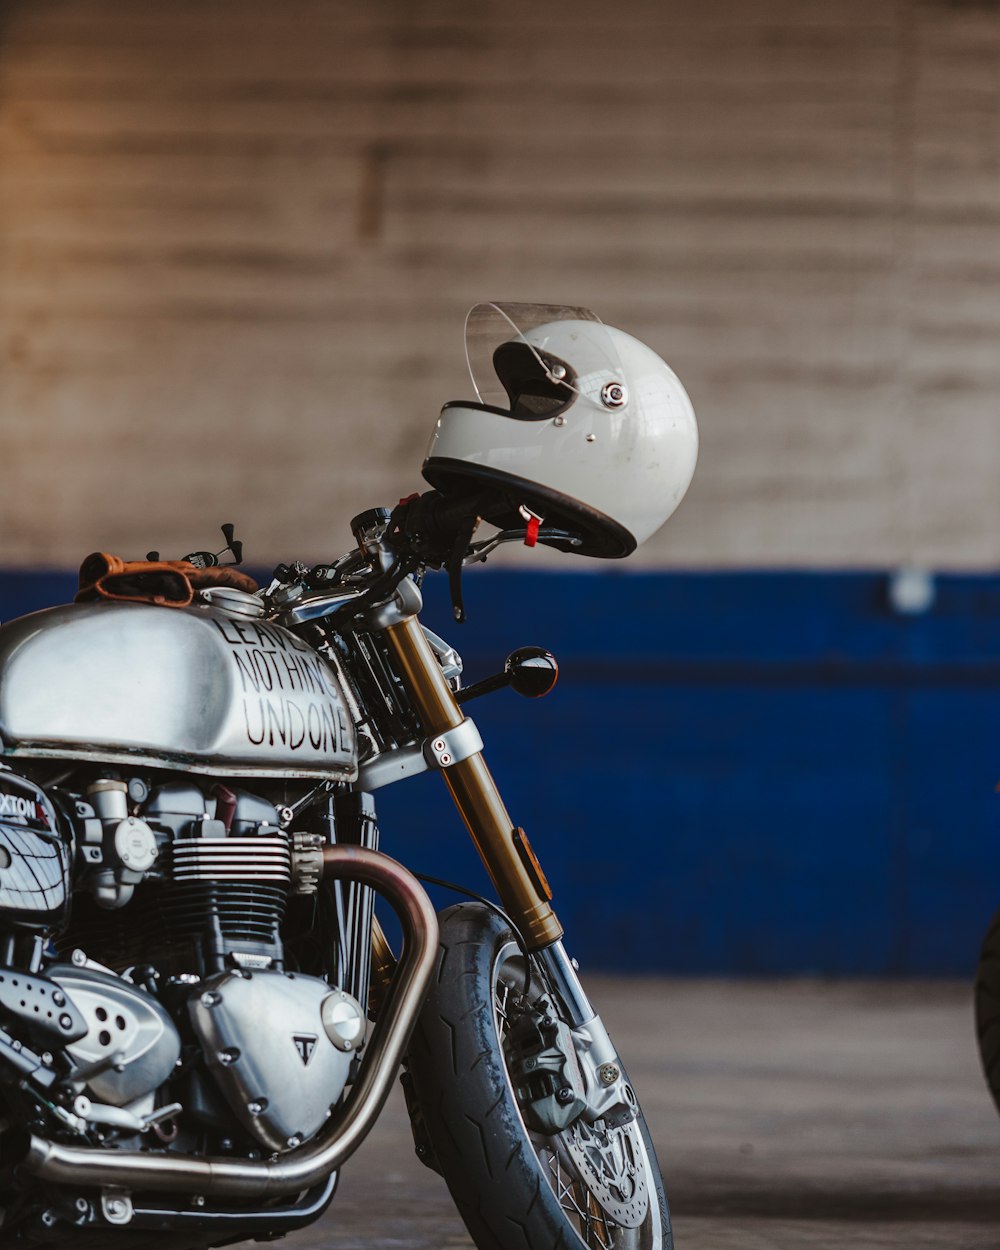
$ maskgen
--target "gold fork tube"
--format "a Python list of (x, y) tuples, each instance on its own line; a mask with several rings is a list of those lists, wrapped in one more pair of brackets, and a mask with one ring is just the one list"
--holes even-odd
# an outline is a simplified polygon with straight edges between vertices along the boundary
[[(443, 777), (503, 905), (516, 924), (529, 950), (538, 950), (558, 940), (564, 932), (536, 874), (530, 870), (515, 841), (515, 828), (481, 752), (441, 770)], [(384, 632), (399, 674), (429, 737), (456, 728), (465, 718), (416, 617), (410, 617), (388, 627)]]
[(369, 1010), (374, 1018), (378, 1014), (390, 985), (397, 966), (397, 961), (377, 916), (372, 916), (372, 967), (369, 995)]

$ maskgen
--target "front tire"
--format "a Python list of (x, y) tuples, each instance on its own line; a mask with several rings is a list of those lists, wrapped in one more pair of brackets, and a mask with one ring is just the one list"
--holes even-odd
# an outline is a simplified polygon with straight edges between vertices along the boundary
[[(412, 1040), (407, 1062), (411, 1092), (419, 1109), (418, 1153), (429, 1154), (443, 1175), (478, 1250), (673, 1250), (669, 1213), (655, 1153), (642, 1115), (620, 1128), (573, 1126), (551, 1137), (529, 1129), (515, 1098), (503, 1050), (509, 1013), (515, 1010), (524, 981), (524, 959), (507, 924), (493, 912), (479, 904), (460, 904), (442, 913), (439, 966)], [(644, 1199), (646, 1212), (635, 1228), (618, 1222), (609, 1211), (626, 1210), (622, 1186)], [(603, 1175), (581, 1163), (581, 1139), (590, 1158), (611, 1160), (620, 1173)], [(539, 970), (531, 967), (532, 999), (543, 992)]]
[(1000, 1110), (1000, 910), (995, 915), (983, 941), (975, 986), (975, 1009), (977, 1038), (982, 1065), (986, 1081), (999, 1112)]

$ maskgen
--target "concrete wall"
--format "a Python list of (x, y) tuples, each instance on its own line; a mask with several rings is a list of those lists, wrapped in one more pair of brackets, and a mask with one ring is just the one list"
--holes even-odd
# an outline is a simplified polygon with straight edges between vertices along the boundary
[(676, 519), (635, 559), (660, 566), (994, 565), (1000, 557), (1000, 160), (1000, 12), (995, 4), (896, 0), (555, 0), (551, 2), (170, 0), (7, 0), (0, 9), (0, 565), (73, 565), (92, 548), (177, 554), (211, 543), (219, 521), (235, 519), (256, 561), (327, 556), (345, 546), (351, 513), (415, 489), (423, 447), (440, 402), (468, 394), (460, 339), (464, 310), (479, 298), (583, 302), (656, 346), (686, 381), (700, 415), (704, 449), (694, 487)]

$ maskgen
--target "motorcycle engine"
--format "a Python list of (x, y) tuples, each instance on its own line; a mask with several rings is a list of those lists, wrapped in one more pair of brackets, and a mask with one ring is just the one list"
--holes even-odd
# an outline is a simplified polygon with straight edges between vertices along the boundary
[[(64, 1128), (161, 1148), (203, 1149), (209, 1140), (232, 1148), (290, 1150), (319, 1130), (347, 1084), (354, 1055), (364, 1039), (364, 1012), (353, 997), (316, 976), (287, 968), (281, 928), (290, 897), (317, 891), (323, 835), (285, 833), (275, 803), (252, 793), (217, 785), (207, 792), (193, 782), (97, 779), (78, 792), (45, 790), (4, 770), (0, 774), (0, 1083), (28, 1077)], [(32, 871), (46, 886), (34, 896), (11, 892)], [(76, 890), (68, 923), (69, 846), (76, 848)]]
[(133, 778), (129, 783), (98, 780), (73, 802), (73, 818), (85, 868), (81, 884), (92, 902), (75, 909), (73, 922), (59, 941), (60, 947), (83, 945), (81, 927), (86, 930), (88, 952), (110, 967), (123, 968), (140, 963), (153, 965), (161, 975), (210, 975), (234, 963), (254, 969), (278, 966), (284, 958), (279, 929), (290, 893), (316, 890), (321, 840), (315, 834), (296, 839), (282, 831), (276, 806), (259, 795), (218, 785), (208, 795), (191, 782), (173, 781), (151, 788), (143, 797), (144, 783)]

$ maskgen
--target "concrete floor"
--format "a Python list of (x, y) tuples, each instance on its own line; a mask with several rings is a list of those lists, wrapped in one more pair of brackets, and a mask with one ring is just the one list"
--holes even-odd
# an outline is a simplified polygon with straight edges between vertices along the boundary
[[(875, 1250), (883, 1247), (1000, 1250), (1000, 1122), (983, 1085), (974, 1044), (970, 987), (950, 984), (681, 982), (590, 979), (588, 986), (625, 1055), (654, 1137), (672, 1206), (678, 1250)], [(322, 1222), (282, 1243), (290, 1250), (467, 1250), (473, 1245), (454, 1213), (443, 1181), (416, 1162), (401, 1101), (395, 1096), (371, 1136), (345, 1170), (337, 1199)]]

